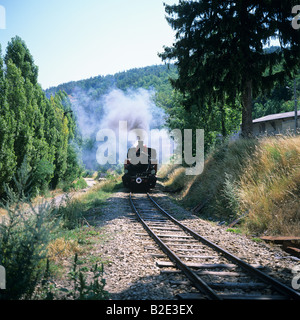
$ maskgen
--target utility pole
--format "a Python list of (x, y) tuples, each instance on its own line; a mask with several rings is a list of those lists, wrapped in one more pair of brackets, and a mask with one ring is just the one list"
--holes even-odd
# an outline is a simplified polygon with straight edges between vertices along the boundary
[(296, 84), (296, 77), (294, 80), (294, 94), (295, 110), (295, 134), (297, 134), (298, 124), (298, 120), (297, 122), (298, 117), (297, 104), (297, 99)]

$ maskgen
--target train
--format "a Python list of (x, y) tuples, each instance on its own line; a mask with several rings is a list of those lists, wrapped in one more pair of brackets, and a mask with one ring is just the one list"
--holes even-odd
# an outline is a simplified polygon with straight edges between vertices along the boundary
[(127, 154), (127, 158), (124, 164), (124, 174), (122, 178), (123, 183), (124, 187), (129, 189), (132, 191), (147, 191), (147, 192), (151, 189), (155, 188), (157, 181), (157, 168), (158, 170), (157, 154), (156, 150), (152, 148), (148, 148), (142, 141), (139, 141), (137, 146), (129, 149)]

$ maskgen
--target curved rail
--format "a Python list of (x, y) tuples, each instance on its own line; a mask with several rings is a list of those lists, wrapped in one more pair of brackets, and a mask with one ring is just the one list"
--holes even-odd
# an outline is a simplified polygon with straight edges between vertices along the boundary
[(203, 291), (212, 299), (217, 300), (221, 300), (212, 289), (194, 272), (169, 248), (166, 244), (157, 237), (155, 233), (142, 218), (138, 211), (134, 205), (132, 198), (132, 194), (130, 194), (130, 199), (131, 205), (137, 216), (139, 220), (142, 224), (146, 230), (154, 240), (167, 255), (183, 272), (189, 279), (193, 284), (199, 291)]
[[(250, 274), (254, 277), (260, 279), (265, 284), (272, 287), (276, 291), (281, 294), (280, 299), (293, 299), (300, 300), (300, 296), (297, 292), (273, 278), (258, 270), (252, 266), (200, 235), (181, 223), (164, 210), (148, 193), (147, 197), (158, 211), (170, 221), (173, 223), (196, 240), (216, 251), (242, 269), (245, 273)], [(198, 274), (192, 270), (187, 265), (170, 247), (172, 247), (162, 240), (162, 237), (158, 235), (144, 218), (135, 205), (133, 200), (132, 193), (130, 193), (130, 202), (132, 208), (136, 214), (138, 219), (149, 234), (169, 258), (186, 276), (190, 280), (194, 287), (206, 295), (210, 299), (217, 300), (221, 300), (224, 298), (212, 289), (210, 285), (200, 278)]]

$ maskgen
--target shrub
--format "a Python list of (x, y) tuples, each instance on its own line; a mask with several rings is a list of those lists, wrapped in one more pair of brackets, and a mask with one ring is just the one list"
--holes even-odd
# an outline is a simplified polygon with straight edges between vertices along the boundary
[(58, 209), (55, 209), (56, 217), (59, 218), (62, 223), (62, 227), (68, 229), (73, 229), (79, 227), (81, 224), (83, 215), (82, 213), (84, 206), (78, 199), (72, 199), (69, 194), (67, 194), (64, 202), (62, 201)]
[(34, 208), (31, 204), (28, 199), (24, 197), (20, 198), (10, 189), (6, 185), (7, 201), (2, 206), (7, 211), (7, 215), (0, 225), (0, 265), (4, 266), (6, 271), (6, 290), (0, 291), (0, 299), (13, 300), (24, 298), (29, 299), (32, 295), (37, 284), (41, 279), (43, 275), (42, 268), (42, 264), (47, 255), (47, 247), (50, 240), (50, 235), (55, 226), (49, 205), (44, 204)]
[(47, 160), (45, 159), (41, 159), (43, 160), (40, 160), (33, 174), (33, 184), (37, 190), (35, 191), (39, 191), (43, 194), (48, 190), (49, 184), (54, 174), (54, 165)]
[(75, 190), (79, 190), (87, 188), (88, 186), (87, 182), (84, 180), (85, 179), (81, 177), (75, 184), (74, 186)]

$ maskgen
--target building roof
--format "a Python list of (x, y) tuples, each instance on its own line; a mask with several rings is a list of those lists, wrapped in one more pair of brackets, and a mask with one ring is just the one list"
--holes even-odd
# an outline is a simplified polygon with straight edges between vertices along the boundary
[[(293, 118), (295, 117), (295, 112), (293, 111), (291, 112), (281, 113), (277, 114), (273, 114), (269, 115), (253, 120), (253, 123), (257, 123), (269, 121), (280, 120), (280, 119)], [(297, 112), (298, 118), (300, 115), (300, 111)]]

